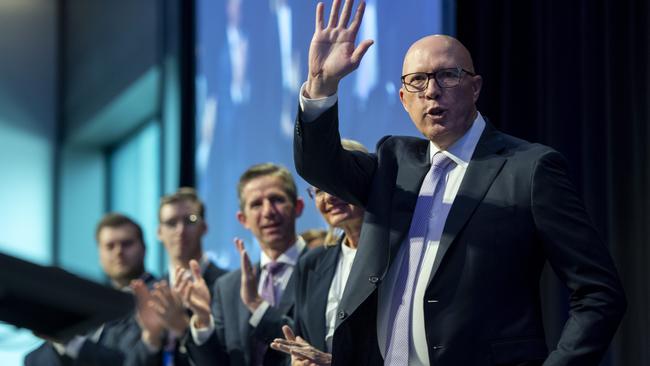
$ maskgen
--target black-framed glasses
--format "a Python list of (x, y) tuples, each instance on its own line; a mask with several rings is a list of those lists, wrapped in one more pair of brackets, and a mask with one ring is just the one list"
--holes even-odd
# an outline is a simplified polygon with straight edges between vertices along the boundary
[(197, 224), (200, 220), (199, 216), (195, 214), (191, 214), (182, 217), (174, 218), (169, 219), (161, 222), (163, 225), (169, 228), (176, 228), (179, 223), (183, 223), (186, 226), (193, 226)]
[(312, 186), (307, 188), (307, 192), (309, 196), (311, 199), (315, 199), (321, 196), (325, 192), (320, 189)]
[(435, 80), (437, 85), (441, 88), (452, 88), (458, 86), (464, 73), (473, 76), (477, 75), (458, 66), (455, 68), (449, 68), (441, 69), (431, 73), (422, 72), (410, 73), (402, 76), (401, 79), (402, 83), (407, 91), (412, 93), (425, 91), (427, 88), (431, 79)]

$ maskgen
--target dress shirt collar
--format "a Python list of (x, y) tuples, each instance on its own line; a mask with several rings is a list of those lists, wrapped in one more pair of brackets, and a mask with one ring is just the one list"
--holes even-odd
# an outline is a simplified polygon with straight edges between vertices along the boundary
[(352, 248), (345, 244), (345, 238), (341, 244), (341, 252), (344, 257), (354, 256), (356, 252), (357, 249), (356, 248)]
[[(276, 262), (284, 263), (291, 266), (295, 266), (302, 251), (305, 248), (306, 244), (301, 236), (297, 236), (295, 242), (277, 258)], [(268, 263), (272, 261), (271, 258), (264, 253), (264, 251), (261, 251), (260, 264), (262, 268)]]
[[(476, 146), (484, 129), (486, 124), (481, 114), (477, 111), (477, 116), (473, 122), (469, 130), (458, 140), (446, 150), (442, 151), (445, 154), (459, 166), (466, 168), (470, 161)], [(430, 141), (430, 161), (432, 161), (433, 157), (437, 152), (441, 151), (437, 145)]]

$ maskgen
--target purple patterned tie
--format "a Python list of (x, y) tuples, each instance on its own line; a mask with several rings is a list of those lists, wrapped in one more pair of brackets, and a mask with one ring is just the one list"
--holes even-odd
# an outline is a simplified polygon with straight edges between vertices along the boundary
[(285, 266), (285, 263), (271, 261), (264, 266), (265, 270), (267, 271), (267, 275), (263, 284), (260, 295), (263, 299), (267, 301), (271, 306), (275, 306), (277, 301), (279, 302), (278, 290), (274, 284), (276, 276), (278, 276)]
[[(273, 307), (280, 301), (278, 288), (274, 285), (275, 279), (282, 271), (285, 267), (285, 263), (272, 261), (264, 265), (264, 269), (266, 270), (267, 274), (259, 295)], [(252, 364), (256, 366), (262, 366), (264, 361), (264, 357), (268, 348), (268, 343), (255, 339), (255, 348), (256, 350), (253, 356)]]
[(396, 277), (395, 287), (392, 296), (392, 303), (390, 308), (389, 325), (385, 365), (389, 366), (408, 365), (409, 359), (409, 349), (411, 333), (411, 319), (413, 296), (422, 258), (424, 256), (425, 240), (435, 200), (441, 200), (445, 180), (438, 183), (444, 175), (452, 160), (439, 151), (432, 159), (432, 165), (421, 186), (408, 235), (408, 248), (404, 253), (403, 260)]

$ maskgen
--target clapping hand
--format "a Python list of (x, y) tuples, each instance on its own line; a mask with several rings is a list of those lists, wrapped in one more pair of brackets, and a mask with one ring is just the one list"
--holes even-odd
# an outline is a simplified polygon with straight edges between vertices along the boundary
[(270, 348), (287, 353), (291, 355), (291, 362), (292, 366), (327, 366), (331, 365), (332, 358), (331, 354), (323, 352), (317, 349), (300, 337), (296, 337), (294, 333), (290, 327), (285, 325), (282, 329), (285, 338), (277, 338), (271, 343)]
[(241, 284), (240, 295), (242, 301), (251, 312), (255, 311), (263, 301), (258, 292), (258, 285), (259, 277), (256, 269), (252, 264), (249, 256), (245, 248), (243, 240), (235, 237), (234, 241), (237, 249), (240, 255), (241, 275)]
[(193, 314), (192, 320), (196, 328), (206, 328), (209, 324), (211, 311), (210, 307), (211, 301), (210, 293), (206, 283), (201, 274), (201, 269), (199, 263), (195, 260), (188, 262), (190, 267), (188, 276), (188, 271), (179, 266), (176, 268), (175, 277), (177, 280), (173, 289), (174, 294), (179, 297), (182, 301), (183, 306), (191, 310)]

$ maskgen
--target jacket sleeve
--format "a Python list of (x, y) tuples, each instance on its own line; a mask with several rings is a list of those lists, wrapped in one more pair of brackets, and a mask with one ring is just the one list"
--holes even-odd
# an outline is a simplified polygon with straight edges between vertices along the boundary
[(567, 175), (566, 163), (561, 155), (553, 150), (542, 156), (537, 162), (532, 175), (531, 204), (534, 221), (549, 262), (555, 272), (570, 290), (569, 315), (556, 349), (551, 352), (544, 365), (595, 365), (599, 363), (614, 335), (626, 308), (626, 299), (615, 266), (607, 248), (591, 222), (579, 197)]

